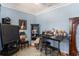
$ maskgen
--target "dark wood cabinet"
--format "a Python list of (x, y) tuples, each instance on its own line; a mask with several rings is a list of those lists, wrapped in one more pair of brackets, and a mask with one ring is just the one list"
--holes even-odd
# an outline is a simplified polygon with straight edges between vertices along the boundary
[(71, 18), (69, 19), (70, 29), (70, 35), (69, 48), (69, 55), (74, 56), (76, 56), (78, 53), (76, 45), (76, 35), (77, 27), (79, 23), (79, 17), (73, 17), (75, 18)]
[(31, 38), (32, 40), (36, 40), (37, 36), (39, 36), (39, 24), (31, 24)]

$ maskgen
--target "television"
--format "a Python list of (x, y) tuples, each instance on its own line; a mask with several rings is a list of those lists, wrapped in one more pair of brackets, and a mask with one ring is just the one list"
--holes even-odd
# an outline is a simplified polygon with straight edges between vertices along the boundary
[(19, 26), (15, 25), (3, 24), (1, 25), (2, 33), (2, 39), (3, 45), (8, 44), (15, 41), (19, 40)]

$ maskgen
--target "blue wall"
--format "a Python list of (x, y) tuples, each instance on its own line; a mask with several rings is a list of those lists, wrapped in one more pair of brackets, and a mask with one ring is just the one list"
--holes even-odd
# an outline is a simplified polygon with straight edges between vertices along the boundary
[[(39, 15), (38, 15), (36, 19), (37, 19), (36, 22), (37, 23), (41, 24), (40, 25), (40, 28), (42, 34), (42, 31), (47, 30), (51, 30), (53, 28), (59, 28), (60, 30), (60, 28), (64, 29), (68, 34), (69, 32), (69, 18), (72, 17), (79, 17), (79, 12), (78, 14), (79, 10), (79, 4), (75, 3), (77, 4), (72, 4), (68, 6), (63, 7), (53, 10), (43, 13)], [(61, 42), (61, 51), (63, 51), (69, 53), (69, 40), (63, 40), (65, 41)], [(52, 46), (53, 44), (53, 46), (57, 46), (57, 44), (53, 42)], [(78, 39), (78, 41), (79, 41), (79, 40)], [(78, 45), (79, 47), (79, 44)]]
[[(30, 35), (31, 37), (30, 33), (31, 35), (30, 29), (31, 31), (30, 24), (33, 23), (36, 18), (34, 17), (36, 16), (26, 13), (25, 13), (11, 9), (1, 6), (1, 18), (2, 18), (6, 17), (10, 17), (11, 19), (11, 24), (15, 25), (19, 25), (19, 19), (22, 19), (27, 20), (27, 28), (26, 32), (27, 38), (30, 42), (31, 38)], [(0, 18), (0, 22), (2, 22), (2, 20)]]
[(0, 6), (0, 20), (1, 18), (1, 4)]
[[(54, 27), (54, 28), (62, 28), (65, 30), (69, 33), (69, 27), (68, 27), (69, 26), (69, 19), (70, 17), (79, 17), (79, 13), (78, 12), (79, 12), (79, 4), (76, 3), (76, 4), (75, 3), (68, 6), (63, 7), (51, 11), (53, 11), (45, 12), (45, 13), (43, 13), (37, 16), (37, 20), (36, 20), (36, 23), (39, 23), (41, 25), (41, 33), (43, 30), (49, 30), (52, 29)], [(52, 27), (52, 26), (54, 26)]]

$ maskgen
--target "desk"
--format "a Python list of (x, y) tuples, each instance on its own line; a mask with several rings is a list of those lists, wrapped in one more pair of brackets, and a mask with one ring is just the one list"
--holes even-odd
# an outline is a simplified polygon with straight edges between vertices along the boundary
[(61, 55), (60, 48), (60, 43), (64, 38), (63, 37), (59, 37), (49, 36), (42, 35), (43, 40), (47, 40), (45, 39), (56, 41), (58, 42), (58, 48), (57, 48), (59, 52), (60, 56)]

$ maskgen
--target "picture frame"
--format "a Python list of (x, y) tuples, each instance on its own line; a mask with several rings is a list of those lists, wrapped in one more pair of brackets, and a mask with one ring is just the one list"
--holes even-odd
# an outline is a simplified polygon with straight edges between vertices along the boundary
[(27, 20), (19, 19), (19, 28), (23, 30), (26, 30), (27, 28)]

